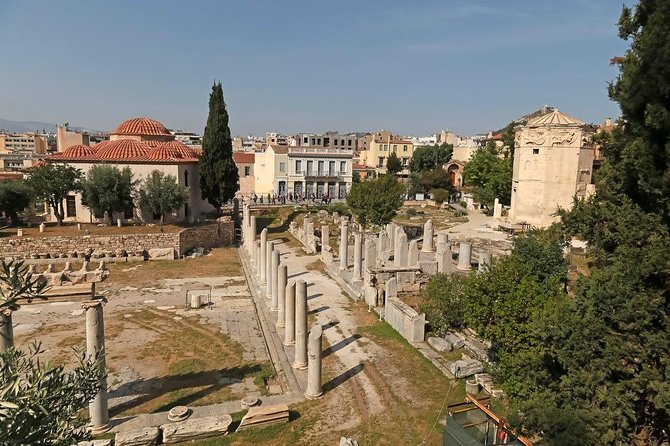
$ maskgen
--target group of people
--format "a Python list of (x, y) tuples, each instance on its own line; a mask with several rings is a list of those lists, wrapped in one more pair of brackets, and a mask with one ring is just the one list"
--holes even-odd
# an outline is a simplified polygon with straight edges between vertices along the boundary
[(313, 191), (306, 194), (283, 193), (279, 194), (271, 193), (257, 195), (255, 192), (251, 192), (249, 197), (254, 205), (261, 205), (265, 204), (272, 205), (285, 205), (287, 202), (294, 203), (313, 202), (312, 203), (320, 202), (324, 204), (329, 204), (333, 198), (328, 191), (318, 197)]

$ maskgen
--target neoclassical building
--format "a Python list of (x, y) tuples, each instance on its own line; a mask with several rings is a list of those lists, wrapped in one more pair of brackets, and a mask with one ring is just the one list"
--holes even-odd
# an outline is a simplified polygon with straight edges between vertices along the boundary
[(592, 142), (592, 127), (555, 109), (550, 112), (533, 118), (516, 131), (513, 171), (513, 180), (509, 218), (512, 224), (526, 223), (534, 227), (543, 228), (549, 226), (558, 219), (555, 215), (558, 208), (571, 209), (573, 202), (573, 197), (584, 198), (595, 192), (595, 186), (591, 183), (594, 158), (594, 146)]
[[(85, 175), (93, 165), (112, 165), (121, 169), (128, 167), (136, 180), (145, 180), (153, 171), (160, 171), (175, 177), (180, 185), (187, 187), (189, 195), (188, 202), (171, 216), (166, 216), (167, 220), (183, 220), (189, 217), (196, 217), (215, 212), (214, 207), (201, 198), (199, 171), (198, 164), (199, 154), (196, 150), (180, 142), (159, 122), (148, 118), (141, 117), (128, 120), (119, 125), (110, 135), (110, 140), (99, 143), (93, 146), (79, 145), (70, 146), (63, 151), (52, 155), (47, 160), (54, 163), (64, 163), (80, 169)], [(81, 194), (73, 193), (65, 199), (66, 221), (74, 222), (97, 222), (103, 220), (103, 216), (97, 216), (81, 203)], [(159, 216), (143, 215), (136, 207), (114, 216), (126, 220), (138, 220), (150, 222)]]

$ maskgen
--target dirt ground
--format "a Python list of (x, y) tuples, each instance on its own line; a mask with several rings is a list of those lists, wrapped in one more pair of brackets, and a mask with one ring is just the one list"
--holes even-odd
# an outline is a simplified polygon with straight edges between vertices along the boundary
[[(106, 353), (110, 391), (110, 416), (127, 415), (164, 411), (176, 405), (201, 405), (239, 399), (246, 395), (261, 395), (267, 392), (273, 372), (266, 354), (262, 349), (262, 337), (258, 328), (254, 326), (255, 314), (234, 248), (213, 250), (209, 255), (195, 259), (110, 265), (110, 276), (97, 290), (109, 300), (104, 308)], [(33, 340), (41, 340), (45, 359), (69, 366), (76, 364), (77, 352), (85, 348), (85, 315), (77, 302), (45, 303), (38, 301), (32, 305), (26, 305), (14, 315), (17, 346), (24, 347)], [(185, 297), (182, 289), (183, 277), (213, 284), (212, 309), (185, 310)], [(248, 320), (244, 334), (238, 336), (238, 327), (228, 327), (230, 320)], [(256, 337), (256, 351), (252, 351), (243, 337)]]

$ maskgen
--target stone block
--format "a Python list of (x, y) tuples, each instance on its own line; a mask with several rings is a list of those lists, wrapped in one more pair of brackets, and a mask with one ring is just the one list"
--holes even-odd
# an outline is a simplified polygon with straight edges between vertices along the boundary
[(444, 339), (452, 345), (453, 349), (459, 349), (464, 347), (464, 341), (459, 337), (453, 334), (449, 333), (447, 333), (444, 337)]
[(82, 441), (78, 443), (77, 442), (77, 446), (112, 446), (112, 439), (98, 439), (100, 440)]
[(397, 272), (396, 275), (396, 279), (398, 284), (413, 283), (415, 282), (416, 277), (415, 273), (410, 271), (411, 272)]
[(477, 373), (482, 373), (484, 370), (483, 364), (479, 361), (472, 359), (463, 359), (451, 363), (449, 368), (451, 373), (457, 378), (463, 378), (468, 377)]
[(175, 254), (173, 248), (152, 248), (154, 249), (149, 249), (148, 253), (151, 260), (175, 260)]
[(224, 414), (219, 416), (191, 419), (184, 421), (162, 425), (159, 427), (163, 433), (162, 440), (163, 444), (172, 444), (219, 436), (226, 434), (232, 422), (232, 418), (229, 414)]
[(160, 435), (160, 431), (158, 427), (147, 427), (141, 429), (130, 431), (119, 432), (115, 435), (114, 446), (153, 446), (157, 445)]
[(428, 344), (432, 347), (439, 352), (450, 352), (453, 348), (452, 344), (443, 338), (437, 337), (428, 337)]
[(423, 274), (429, 275), (431, 276), (437, 274), (438, 267), (438, 263), (435, 261), (420, 261), (419, 264), (420, 269)]

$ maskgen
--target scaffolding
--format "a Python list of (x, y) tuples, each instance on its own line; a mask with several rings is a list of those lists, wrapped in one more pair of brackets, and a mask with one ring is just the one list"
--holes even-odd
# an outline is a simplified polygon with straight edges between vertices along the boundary
[(464, 402), (453, 404), (448, 407), (449, 414), (446, 421), (443, 444), (445, 446), (480, 446), (499, 445), (522, 446), (533, 446), (529, 440), (517, 434), (505, 424), (504, 420), (493, 413), (489, 408), (491, 402), (489, 397), (478, 400), (473, 396), (468, 394)]

